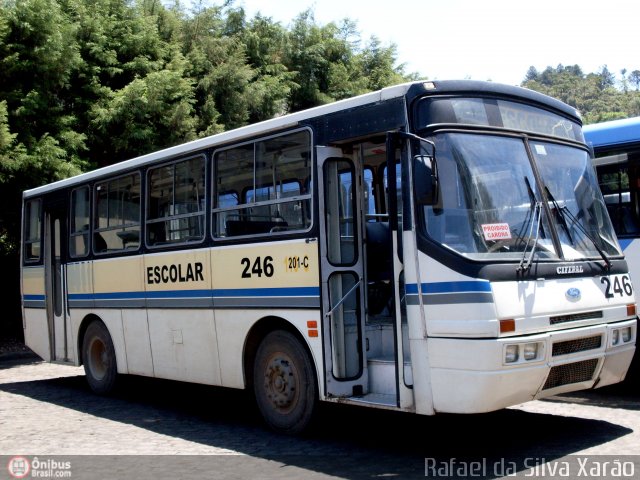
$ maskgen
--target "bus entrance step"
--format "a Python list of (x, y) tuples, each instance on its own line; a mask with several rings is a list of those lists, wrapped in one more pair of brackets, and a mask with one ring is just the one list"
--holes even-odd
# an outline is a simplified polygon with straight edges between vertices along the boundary
[(396, 380), (395, 379), (395, 363), (393, 357), (385, 357), (368, 358), (369, 391), (373, 393), (378, 393), (388, 395), (395, 395)]
[[(369, 391), (373, 393), (378, 393), (396, 396), (396, 363), (393, 356), (381, 356), (367, 359), (368, 367)], [(411, 363), (405, 360), (404, 365), (404, 382), (408, 384), (412, 384), (412, 376)]]
[(357, 403), (382, 406), (393, 407), (397, 407), (396, 400), (396, 394), (392, 395), (377, 393), (371, 393), (358, 397), (352, 397), (349, 402)]

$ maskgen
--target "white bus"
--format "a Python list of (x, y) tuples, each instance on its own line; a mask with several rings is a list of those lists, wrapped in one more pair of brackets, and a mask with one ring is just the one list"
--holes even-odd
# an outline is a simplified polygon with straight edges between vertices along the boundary
[(426, 414), (485, 412), (563, 392), (599, 387), (623, 380), (636, 347), (636, 304), (626, 262), (617, 241), (598, 184), (576, 111), (559, 101), (522, 88), (472, 81), (433, 81), (406, 84), (278, 118), (163, 150), (25, 192), (21, 280), (26, 344), (45, 360), (84, 366), (89, 385), (96, 393), (109, 393), (122, 373), (252, 390), (265, 421), (276, 430), (293, 433), (306, 427), (319, 400)]
[[(584, 133), (587, 144), (594, 149), (594, 163), (596, 167), (600, 185), (619, 243), (628, 262), (632, 279), (635, 284), (640, 280), (640, 117), (605, 122), (584, 126)], [(636, 384), (640, 374), (640, 357), (636, 354), (630, 373)]]

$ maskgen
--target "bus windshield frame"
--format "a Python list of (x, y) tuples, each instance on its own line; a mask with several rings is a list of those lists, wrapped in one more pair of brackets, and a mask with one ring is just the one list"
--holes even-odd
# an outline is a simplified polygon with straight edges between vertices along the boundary
[[(419, 207), (417, 228), (421, 234), (470, 260), (489, 262), (520, 262), (521, 266), (527, 256), (536, 261), (606, 260), (622, 256), (587, 150), (582, 142), (580, 124), (533, 106), (493, 99), (439, 98), (418, 102), (418, 108), (425, 107), (427, 111), (417, 111), (417, 122), (429, 127), (420, 131), (421, 136), (435, 142), (440, 185), (440, 198), (436, 205)], [(466, 127), (451, 124), (451, 119), (466, 123)], [(505, 112), (511, 119), (505, 128)]]

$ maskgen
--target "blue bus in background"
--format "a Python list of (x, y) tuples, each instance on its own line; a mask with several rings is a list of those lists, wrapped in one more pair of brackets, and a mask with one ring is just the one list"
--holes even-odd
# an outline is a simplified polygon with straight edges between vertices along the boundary
[[(583, 130), (586, 143), (592, 147), (594, 152), (594, 164), (596, 168), (599, 182), (613, 225), (628, 263), (632, 280), (636, 285), (640, 285), (640, 116), (626, 119), (610, 121), (584, 126)], [(636, 391), (640, 392), (640, 356), (636, 354), (627, 378), (633, 378)]]

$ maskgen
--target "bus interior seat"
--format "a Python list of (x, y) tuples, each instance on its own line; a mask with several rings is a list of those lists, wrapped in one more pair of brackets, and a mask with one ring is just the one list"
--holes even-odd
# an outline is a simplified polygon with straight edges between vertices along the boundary
[(107, 243), (104, 238), (99, 232), (95, 232), (94, 235), (94, 251), (97, 252), (106, 252), (108, 249)]
[(156, 223), (148, 224), (147, 228), (148, 230), (147, 236), (149, 244), (154, 245), (159, 245), (166, 244), (167, 234), (166, 229), (167, 227), (165, 222), (158, 222)]

